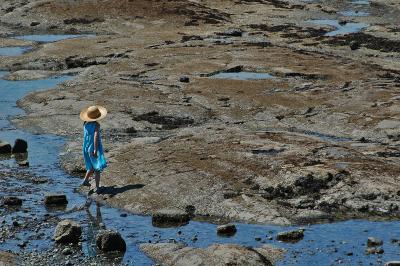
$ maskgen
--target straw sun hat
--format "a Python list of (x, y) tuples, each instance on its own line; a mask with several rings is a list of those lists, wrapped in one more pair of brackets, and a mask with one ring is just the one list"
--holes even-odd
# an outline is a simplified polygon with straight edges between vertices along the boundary
[(83, 109), (80, 114), (80, 119), (87, 122), (96, 121), (97, 121), (104, 118), (107, 114), (107, 109), (101, 106), (97, 105), (95, 106), (91, 106)]

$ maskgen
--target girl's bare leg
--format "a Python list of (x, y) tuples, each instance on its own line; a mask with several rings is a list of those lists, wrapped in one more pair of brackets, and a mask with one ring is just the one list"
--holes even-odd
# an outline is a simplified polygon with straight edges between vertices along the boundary
[(95, 180), (96, 190), (99, 190), (100, 177), (100, 173), (99, 171), (95, 171)]
[(85, 177), (83, 183), (84, 184), (88, 183), (89, 181), (90, 176), (93, 174), (94, 170), (92, 169), (89, 170), (88, 169), (85, 175)]

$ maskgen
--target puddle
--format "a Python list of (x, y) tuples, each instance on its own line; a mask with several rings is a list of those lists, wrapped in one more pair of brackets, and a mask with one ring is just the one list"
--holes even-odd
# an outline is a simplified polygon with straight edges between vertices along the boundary
[(29, 41), (42, 42), (46, 43), (49, 42), (56, 42), (61, 40), (79, 38), (83, 38), (92, 37), (95, 35), (86, 34), (88, 35), (80, 35), (68, 34), (60, 35), (54, 34), (51, 34), (47, 35), (27, 35), (17, 36), (13, 38), (18, 39)]
[(248, 72), (243, 71), (241, 72), (234, 72), (236, 73), (228, 72), (221, 72), (210, 76), (211, 78), (218, 79), (222, 79), (241, 80), (255, 80), (270, 79), (274, 78), (274, 76), (270, 74), (266, 73)]
[[(24, 198), (23, 208), (9, 215), (3, 213), (2, 218), (9, 224), (14, 216), (27, 217), (34, 215), (39, 218), (49, 213), (65, 218), (70, 218), (80, 222), (83, 226), (84, 238), (82, 249), (87, 256), (95, 256), (97, 251), (93, 245), (96, 233), (99, 229), (100, 224), (104, 224), (106, 228), (118, 230), (127, 242), (127, 250), (122, 261), (130, 265), (154, 265), (153, 261), (139, 251), (139, 244), (151, 242), (167, 242), (173, 240), (195, 247), (206, 247), (214, 243), (234, 243), (246, 246), (257, 247), (266, 243), (285, 248), (288, 252), (284, 260), (277, 263), (277, 265), (326, 265), (337, 264), (339, 260), (342, 264), (375, 265), (378, 261), (385, 261), (398, 259), (400, 254), (399, 245), (390, 242), (390, 238), (400, 238), (400, 221), (388, 222), (374, 222), (362, 220), (355, 220), (326, 224), (319, 224), (306, 227), (304, 240), (294, 244), (288, 244), (275, 241), (277, 232), (299, 228), (297, 226), (285, 227), (269, 225), (257, 225), (236, 223), (238, 229), (237, 234), (229, 238), (217, 236), (216, 231), (217, 225), (205, 222), (193, 221), (184, 226), (177, 228), (157, 228), (152, 225), (151, 217), (128, 214), (122, 218), (123, 211), (105, 206), (97, 205), (93, 203), (88, 210), (82, 210), (71, 213), (47, 209), (42, 204), (43, 195), (49, 192), (66, 194), (69, 200), (68, 209), (74, 206), (81, 206), (87, 201), (85, 197), (74, 192), (81, 180), (68, 175), (59, 168), (59, 155), (65, 142), (63, 138), (51, 135), (35, 135), (15, 128), (9, 121), (10, 116), (23, 115), (23, 111), (16, 107), (16, 101), (31, 92), (51, 88), (72, 78), (69, 76), (62, 76), (47, 79), (30, 81), (10, 81), (0, 80), (0, 92), (2, 96), (0, 107), (0, 139), (12, 142), (17, 138), (22, 138), (27, 140), (29, 144), (29, 152), (28, 157), (31, 167), (24, 169), (19, 168), (11, 158), (0, 161), (0, 171), (5, 172), (12, 170), (48, 177), (53, 181), (49, 184), (35, 184), (34, 193), (29, 194), (19, 191), (20, 187), (33, 185), (22, 180), (9, 180), (6, 188), (0, 179), (0, 197), (11, 194), (18, 195)], [(22, 251), (18, 245), (22, 240), (30, 239), (25, 250), (44, 250), (52, 247), (55, 243), (50, 240), (54, 231), (54, 227), (41, 228), (39, 232), (22, 231), (17, 234), (18, 239), (8, 240), (0, 244), (0, 250)], [(365, 256), (365, 245), (368, 236), (380, 237), (384, 242), (383, 248), (385, 253), (378, 256), (373, 255)], [(42, 234), (44, 238), (36, 239), (37, 234)], [(193, 235), (197, 235), (197, 241), (192, 241)], [(346, 256), (348, 252), (353, 252), (353, 256)], [(0, 77), (7, 73), (0, 71)], [(23, 209), (30, 210), (26, 214)], [(254, 239), (260, 237), (260, 242)]]
[(370, 3), (370, 1), (368, 0), (358, 0), (354, 1), (351, 1), (351, 4), (358, 5), (369, 5)]
[(0, 56), (17, 56), (27, 52), (31, 50), (33, 48), (29, 46), (22, 46), (20, 47), (1, 47), (0, 50)]
[(325, 25), (332, 26), (336, 28), (336, 30), (334, 30), (325, 34), (325, 36), (334, 36), (347, 34), (360, 32), (364, 28), (368, 27), (368, 24), (362, 23), (350, 23), (350, 22), (343, 25), (340, 25), (338, 21), (337, 20), (329, 19), (323, 19), (319, 20), (310, 20), (305, 22), (307, 22), (320, 25)]
[(347, 10), (349, 11), (344, 11), (340, 12), (341, 15), (349, 17), (360, 17), (369, 16), (370, 14), (371, 13), (360, 11), (355, 11)]

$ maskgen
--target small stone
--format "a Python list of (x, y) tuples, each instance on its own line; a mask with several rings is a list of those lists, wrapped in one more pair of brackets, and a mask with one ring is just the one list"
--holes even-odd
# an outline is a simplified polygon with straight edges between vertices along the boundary
[(34, 21), (35, 22), (31, 22), (30, 26), (36, 26), (40, 24), (40, 22)]
[(68, 203), (68, 201), (66, 195), (57, 195), (53, 194), (55, 195), (46, 195), (44, 200), (44, 204), (47, 205), (67, 205)]
[(381, 246), (383, 243), (383, 241), (377, 238), (372, 237), (368, 237), (367, 244), (368, 247), (372, 247)]
[(353, 252), (347, 252), (346, 255), (349, 256), (353, 256)]
[(113, 251), (124, 252), (126, 251), (126, 244), (120, 233), (115, 231), (109, 230), (104, 230), (100, 232), (99, 233), (96, 238), (96, 244), (99, 249), (104, 252), (109, 252)]
[(18, 164), (19, 166), (24, 167), (29, 167), (29, 162), (26, 160), (22, 160), (24, 161), (19, 161)]
[(189, 77), (185, 76), (181, 76), (179, 80), (181, 82), (185, 83), (189, 83), (190, 80)]
[(255, 237), (256, 242), (257, 241), (261, 241), (261, 237)]
[(121, 215), (120, 213), (120, 217), (127, 217), (127, 214), (126, 213), (122, 213)]
[(13, 221), (13, 226), (18, 227), (21, 225), (17, 222), (19, 221)]
[(65, 255), (70, 255), (74, 252), (69, 248), (68, 247), (64, 249), (63, 248), (62, 254)]
[(371, 247), (373, 248), (368, 248), (365, 250), (365, 254), (367, 255), (378, 254), (383, 254), (384, 252), (385, 251), (381, 248)]
[(217, 227), (217, 234), (222, 235), (229, 236), (233, 236), (237, 231), (236, 226), (233, 224), (224, 224), (226, 225), (221, 225)]
[(14, 196), (9, 196), (4, 198), (3, 204), (9, 206), (18, 206), (22, 205), (22, 199), (19, 198)]
[(57, 243), (69, 244), (70, 243), (78, 243), (80, 239), (82, 232), (81, 226), (77, 223), (71, 220), (64, 220), (60, 222), (59, 222), (55, 230), (54, 239)]
[(0, 140), (0, 154), (10, 154), (12, 150), (12, 149), (11, 145), (7, 142), (3, 141)]
[(298, 229), (300, 230), (297, 230), (285, 232), (278, 233), (277, 238), (277, 240), (285, 242), (297, 242), (304, 238), (304, 230), (302, 229)]
[(26, 141), (22, 139), (16, 139), (14, 145), (12, 149), (12, 153), (26, 153), (28, 148), (28, 145)]

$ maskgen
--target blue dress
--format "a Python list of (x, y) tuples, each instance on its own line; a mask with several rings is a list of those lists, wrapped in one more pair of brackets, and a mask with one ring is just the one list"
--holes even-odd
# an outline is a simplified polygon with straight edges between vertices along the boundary
[(85, 163), (86, 170), (93, 170), (101, 172), (107, 165), (103, 150), (100, 133), (100, 129), (98, 135), (98, 142), (97, 157), (92, 156), (94, 149), (94, 136), (96, 127), (100, 125), (96, 122), (85, 122), (83, 127), (84, 129), (83, 154)]

